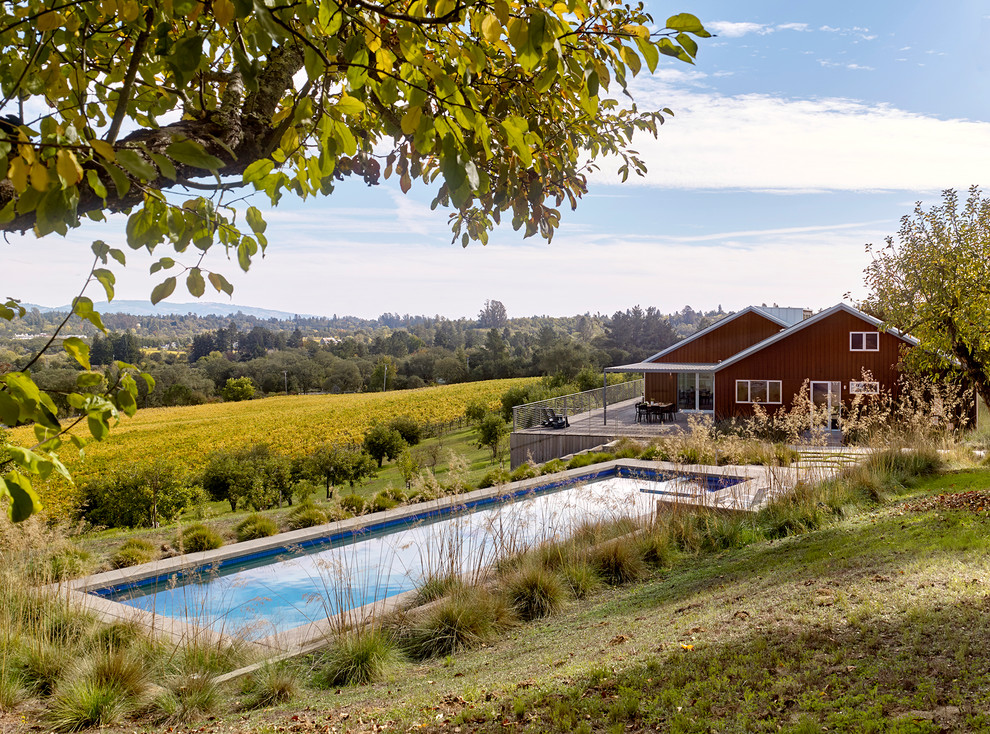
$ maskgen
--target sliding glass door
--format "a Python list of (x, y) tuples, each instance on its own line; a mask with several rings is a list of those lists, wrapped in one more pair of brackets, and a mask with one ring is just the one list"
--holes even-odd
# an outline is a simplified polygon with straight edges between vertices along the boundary
[(679, 410), (688, 411), (703, 411), (712, 412), (714, 408), (714, 375), (710, 373), (679, 373), (677, 377), (677, 406)]

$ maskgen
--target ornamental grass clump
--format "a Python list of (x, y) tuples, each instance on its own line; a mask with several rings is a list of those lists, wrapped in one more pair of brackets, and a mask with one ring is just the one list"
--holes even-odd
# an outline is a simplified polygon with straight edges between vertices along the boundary
[(643, 559), (639, 552), (636, 537), (620, 537), (600, 544), (590, 549), (589, 560), (605, 582), (611, 585), (619, 585), (640, 579), (645, 575), (646, 569)]
[(287, 526), (290, 530), (294, 530), (326, 524), (329, 520), (328, 515), (311, 501), (307, 501), (299, 504), (287, 515), (286, 522)]
[(460, 650), (492, 641), (498, 633), (514, 621), (512, 612), (505, 598), (481, 586), (467, 586), (456, 590), (441, 599), (411, 622), (402, 634), (402, 647), (412, 659), (421, 660), (454, 654)]
[(111, 566), (117, 569), (154, 561), (158, 556), (158, 549), (152, 542), (142, 538), (131, 538), (126, 541), (114, 551), (109, 560)]
[(376, 682), (384, 678), (388, 670), (400, 660), (399, 650), (393, 637), (389, 631), (377, 626), (372, 626), (363, 629), (344, 632), (337, 637), (333, 645), (316, 661), (313, 679), (315, 684), (322, 688), (330, 688), (343, 685), (358, 685)]
[(56, 691), (48, 703), (46, 719), (54, 731), (73, 732), (97, 726), (104, 727), (117, 724), (130, 709), (131, 703), (126, 693), (114, 685), (85, 678), (81, 678), (67, 683)]
[(220, 548), (224, 543), (223, 538), (215, 531), (202, 523), (194, 523), (184, 528), (178, 536), (178, 543), (182, 552), (187, 553), (200, 552)]
[(290, 701), (298, 695), (300, 684), (300, 679), (298, 673), (287, 665), (266, 664), (248, 679), (246, 690), (247, 696), (244, 702), (245, 709), (257, 709), (276, 705)]
[(170, 724), (188, 723), (212, 713), (219, 707), (221, 697), (218, 686), (213, 682), (213, 676), (197, 673), (187, 673), (172, 677), (167, 683), (165, 690), (158, 694), (153, 701), (151, 707), (154, 718), (161, 723)]
[(278, 526), (273, 519), (259, 513), (252, 513), (246, 517), (236, 526), (235, 531), (238, 541), (241, 542), (272, 536), (278, 533)]
[(530, 562), (506, 576), (502, 582), (504, 591), (514, 611), (519, 618), (526, 621), (547, 617), (558, 611), (564, 602), (566, 592), (560, 576), (537, 563)]
[(562, 565), (558, 572), (563, 580), (567, 589), (575, 599), (582, 599), (600, 588), (603, 583), (601, 576), (591, 563), (585, 560), (571, 559)]

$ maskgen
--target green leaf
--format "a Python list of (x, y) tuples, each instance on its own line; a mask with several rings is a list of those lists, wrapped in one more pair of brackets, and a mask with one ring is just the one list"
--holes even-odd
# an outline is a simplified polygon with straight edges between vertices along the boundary
[(96, 440), (101, 441), (109, 434), (109, 427), (108, 418), (106, 413), (91, 413), (87, 415), (87, 423), (91, 434)]
[(1, 479), (5, 493), (9, 495), (11, 499), (8, 511), (11, 520), (16, 523), (21, 522), (42, 509), (42, 505), (28, 478), (17, 472), (10, 472)]
[(102, 322), (100, 314), (93, 309), (93, 301), (87, 297), (78, 297), (73, 304), (73, 312), (82, 319), (90, 322), (103, 333), (107, 331)]
[(119, 198), (123, 198), (129, 190), (131, 184), (130, 181), (122, 169), (112, 163), (101, 162), (101, 164), (108, 173), (113, 181)]
[(176, 286), (176, 277), (170, 277), (155, 287), (151, 294), (151, 301), (154, 306), (165, 299), (173, 293)]
[(89, 346), (81, 338), (72, 336), (63, 340), (63, 349), (71, 356), (86, 370), (90, 370), (91, 368), (89, 356), (90, 350)]
[(28, 449), (22, 447), (11, 445), (5, 447), (8, 454), (18, 466), (30, 473), (35, 474), (43, 479), (47, 479), (53, 468), (51, 462), (47, 459)]
[(8, 391), (0, 391), (0, 423), (12, 427), (17, 425), (20, 421), (21, 406)]
[(122, 265), (126, 265), (126, 259), (124, 253), (120, 249), (114, 248), (109, 249), (109, 255), (115, 260)]
[(164, 270), (170, 269), (176, 265), (174, 259), (167, 257), (163, 257), (151, 265), (149, 269), (151, 275), (161, 270), (166, 269)]
[(224, 161), (208, 153), (202, 145), (194, 141), (187, 139), (171, 143), (166, 149), (166, 154), (180, 163), (198, 168), (214, 171), (224, 167)]
[(267, 159), (263, 159), (254, 162), (247, 166), (242, 177), (244, 182), (256, 182), (268, 175), (274, 168), (274, 161)]
[(232, 295), (233, 287), (220, 273), (211, 272), (208, 276), (210, 282), (217, 292), (225, 292), (228, 296)]
[(506, 135), (508, 144), (519, 156), (527, 167), (531, 165), (532, 161), (532, 153), (525, 139), (525, 133), (528, 129), (528, 124), (526, 120), (520, 117), (515, 116), (511, 116), (499, 123)]
[(659, 60), (659, 52), (654, 44), (650, 40), (637, 37), (635, 41), (651, 73), (655, 72), (658, 66)]
[(108, 191), (100, 179), (95, 169), (88, 169), (86, 175), (88, 184), (95, 194), (102, 199), (106, 199)]
[(344, 93), (335, 105), (337, 110), (346, 115), (355, 116), (362, 114), (366, 108), (365, 104), (360, 100)]
[(169, 179), (174, 181), (177, 177), (177, 173), (175, 168), (171, 161), (164, 155), (153, 153), (148, 153), (160, 170), (162, 175)]
[(204, 37), (200, 35), (196, 34), (181, 38), (174, 46), (174, 53), (169, 57), (169, 61), (177, 70), (188, 73), (196, 71), (199, 66), (201, 60)]
[(80, 373), (76, 379), (76, 386), (81, 389), (84, 389), (90, 387), (94, 387), (101, 384), (104, 379), (102, 374), (98, 372), (90, 372), (92, 371)]
[(112, 301), (114, 297), (115, 276), (109, 269), (99, 268), (93, 271), (93, 275), (104, 287), (108, 301)]
[(698, 34), (705, 31), (702, 22), (695, 16), (688, 13), (681, 13), (668, 18), (666, 22), (666, 27), (672, 30), (690, 32)]
[(154, 165), (150, 163), (134, 150), (126, 149), (122, 149), (117, 151), (116, 157), (121, 166), (129, 173), (137, 178), (147, 181), (155, 180), (158, 176), (158, 172)]
[(246, 212), (246, 218), (249, 225), (254, 232), (260, 234), (264, 233), (267, 227), (267, 225), (260, 211), (256, 207), (250, 206)]
[(685, 33), (679, 33), (676, 37), (676, 41), (681, 45), (690, 56), (695, 57), (697, 56), (698, 48), (697, 42)]
[(187, 288), (190, 294), (198, 298), (204, 294), (205, 290), (205, 282), (202, 274), (200, 268), (192, 268), (189, 272), (186, 281)]

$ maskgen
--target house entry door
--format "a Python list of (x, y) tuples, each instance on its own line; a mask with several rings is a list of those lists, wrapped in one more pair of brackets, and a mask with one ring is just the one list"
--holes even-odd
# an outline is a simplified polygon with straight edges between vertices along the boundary
[(838, 430), (841, 407), (841, 382), (833, 381), (811, 381), (812, 427), (829, 430)]

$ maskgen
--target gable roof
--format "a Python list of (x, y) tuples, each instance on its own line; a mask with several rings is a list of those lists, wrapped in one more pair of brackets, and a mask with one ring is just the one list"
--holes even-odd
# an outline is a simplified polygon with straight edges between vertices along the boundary
[(844, 311), (874, 326), (879, 330), (890, 334), (913, 346), (918, 346), (918, 341), (912, 337), (892, 329), (883, 329), (881, 321), (867, 314), (844, 303), (840, 303), (796, 324), (734, 355), (718, 364), (714, 371), (718, 371), (745, 358), (814, 324), (824, 320), (838, 312)]
[(645, 362), (652, 362), (675, 350), (680, 348), (748, 313), (755, 313), (780, 326), (786, 330), (791, 324), (755, 306), (749, 306), (741, 310), (723, 318), (704, 329), (643, 360)]

